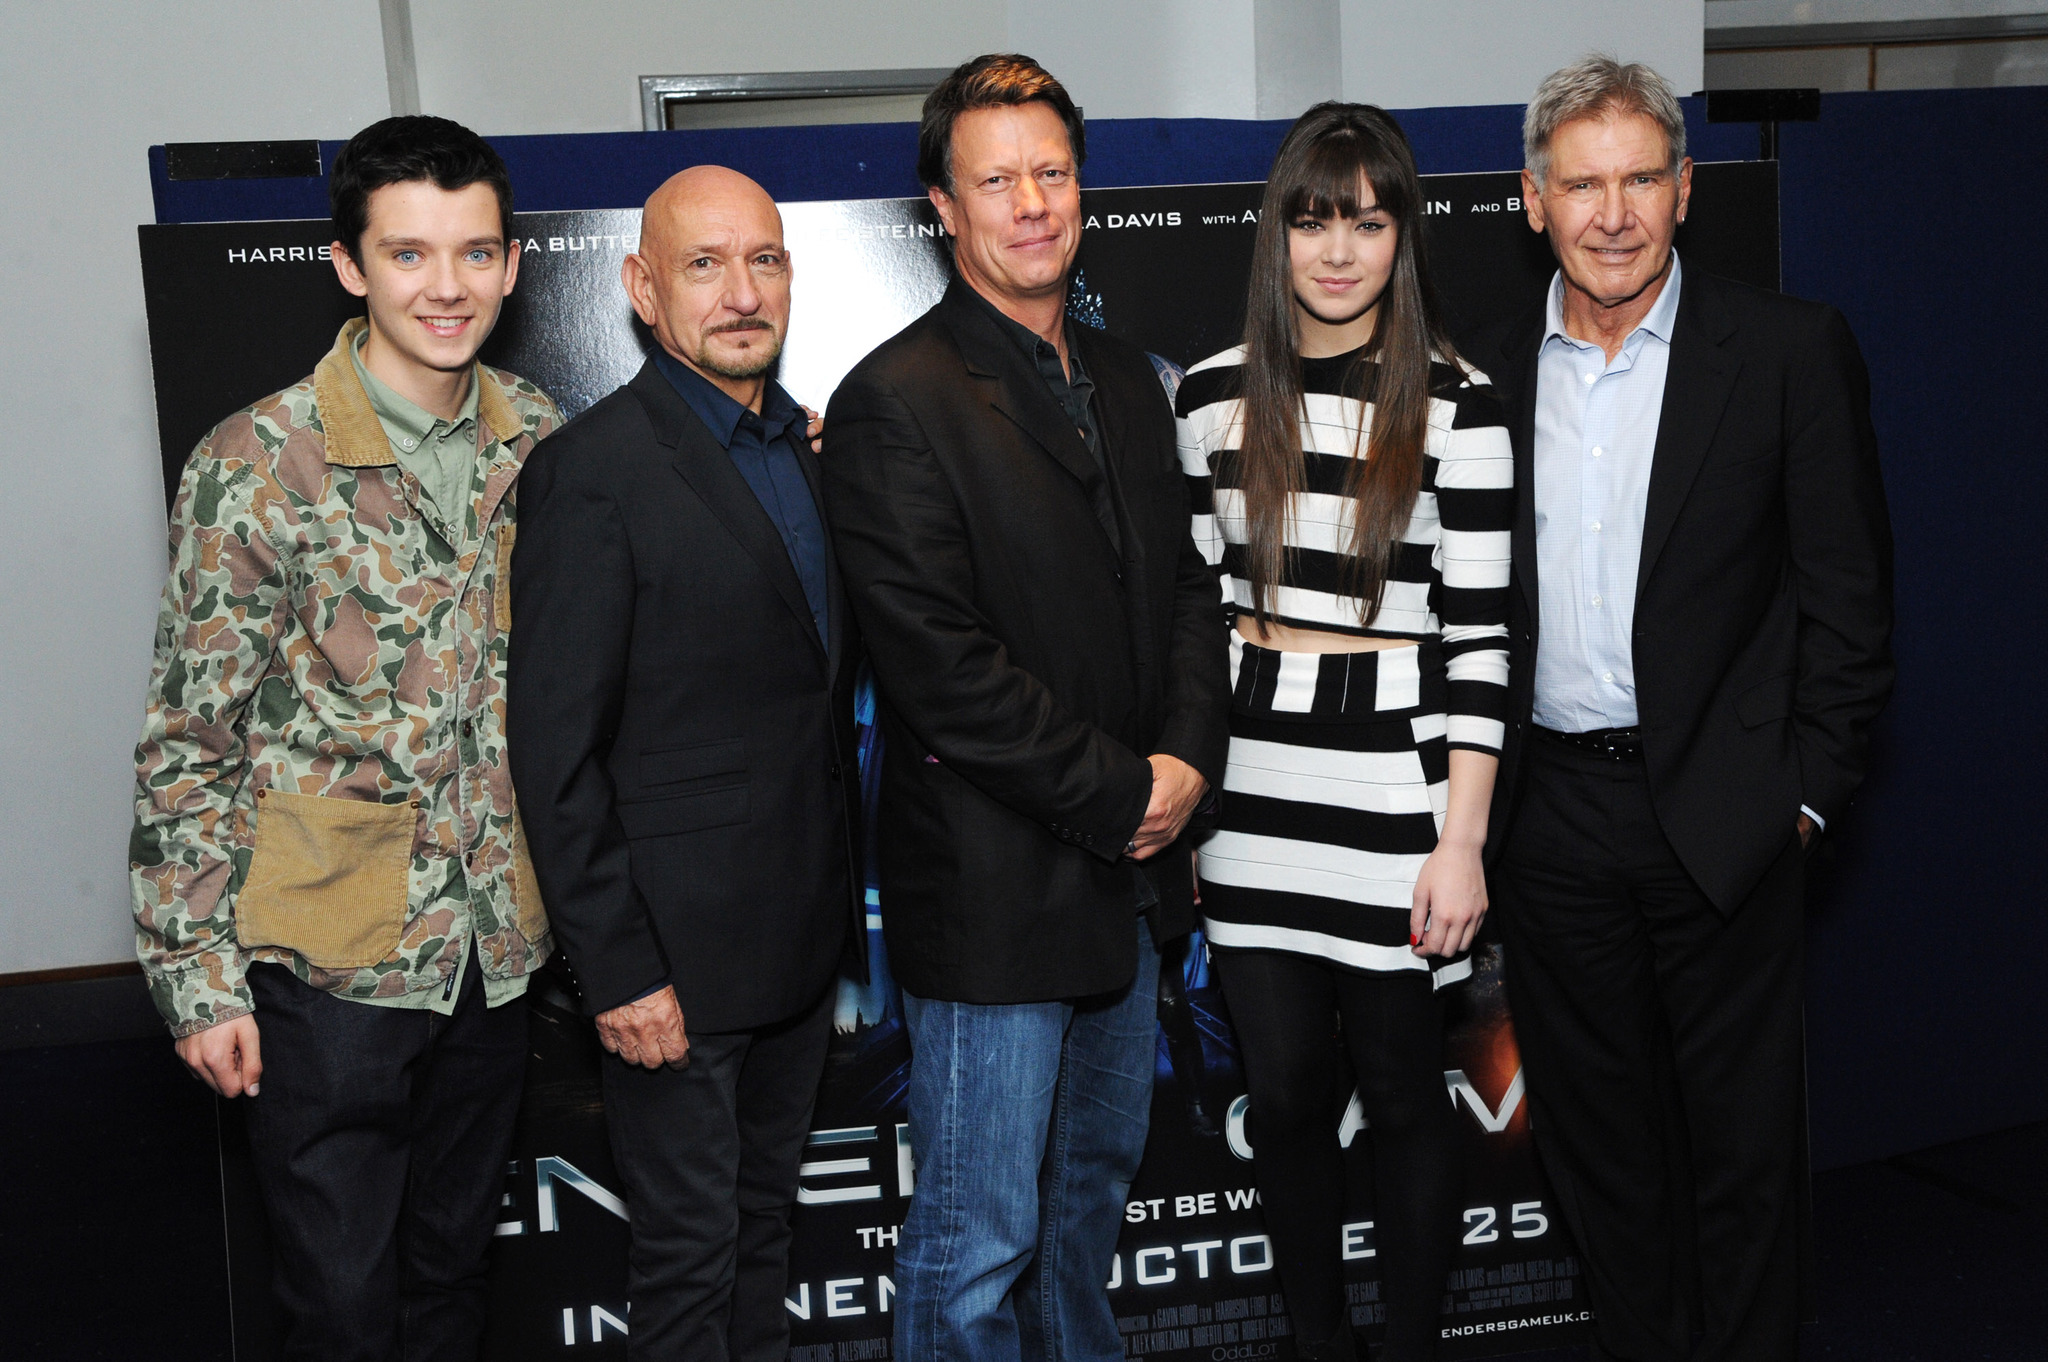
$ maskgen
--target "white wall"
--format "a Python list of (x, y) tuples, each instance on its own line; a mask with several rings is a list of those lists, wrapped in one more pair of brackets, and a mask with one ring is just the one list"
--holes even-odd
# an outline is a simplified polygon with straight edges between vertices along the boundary
[(745, 0), (579, 0), (410, 0), (422, 111), (456, 119), (487, 135), (640, 130), (639, 76), (887, 68), (947, 67), (1005, 45), (1006, 0)]
[(1653, 66), (1684, 96), (1702, 88), (1704, 0), (1441, 0), (1425, 5), (1403, 0), (1342, 0), (1343, 97), (1393, 108), (1524, 103), (1544, 75), (1595, 49)]
[(1260, 119), (1294, 118), (1316, 102), (1342, 97), (1341, 0), (1258, 0), (1255, 6), (1256, 115)]
[(336, 136), (388, 111), (376, 1), (342, 4), (295, 0), (127, 0), (117, 3), (0, 4), (0, 81), (7, 133), (0, 141), (0, 367), (9, 397), (0, 428), (0, 883), (0, 973), (133, 958), (125, 882), (133, 759), (164, 555), (164, 508), (135, 226), (153, 219), (145, 150), (154, 142)]
[(1090, 118), (1171, 117), (1253, 118), (1257, 116), (1254, 18), (1252, 0), (1018, 0), (1008, 8), (1008, 46), (1035, 58), (1055, 74)]
[[(377, 0), (79, 0), (66, 4), (0, 3), (0, 318), (0, 366), (10, 398), (0, 429), (0, 867), (0, 973), (131, 959), (125, 878), (132, 763), (163, 558), (163, 505), (135, 226), (153, 220), (145, 151), (156, 142), (342, 137), (391, 110)], [(1092, 116), (1282, 117), (1338, 92), (1400, 106), (1519, 101), (1550, 67), (1601, 44), (1659, 65), (1683, 91), (1697, 87), (1701, 1), (1451, 0), (1434, 6), (1325, 0), (763, 0), (737, 10), (723, 0), (410, 0), (422, 107), (493, 134), (638, 129), (638, 75), (947, 65), (987, 49), (1024, 49), (1060, 74)]]

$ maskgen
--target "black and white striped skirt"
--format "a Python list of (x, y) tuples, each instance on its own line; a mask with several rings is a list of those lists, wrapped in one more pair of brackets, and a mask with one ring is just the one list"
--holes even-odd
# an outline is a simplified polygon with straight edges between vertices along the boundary
[(1233, 631), (1230, 646), (1234, 687), (1228, 759), (1216, 831), (1198, 851), (1205, 932), (1213, 948), (1282, 950), (1369, 972), (1432, 971), (1436, 988), (1470, 976), (1470, 957), (1420, 957), (1410, 949), (1409, 922), (1415, 881), (1438, 839), (1447, 809), (1449, 781), (1445, 670), (1440, 644), (1431, 638), (1412, 648), (1327, 654), (1281, 652), (1247, 643)]

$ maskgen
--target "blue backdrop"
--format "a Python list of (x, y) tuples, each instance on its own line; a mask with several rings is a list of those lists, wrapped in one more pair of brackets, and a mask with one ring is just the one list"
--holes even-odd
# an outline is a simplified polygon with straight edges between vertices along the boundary
[[(1841, 307), (1866, 350), (1897, 544), (1899, 690), (1880, 727), (1876, 768), (1857, 809), (1817, 857), (1808, 997), (1815, 1163), (1834, 1167), (2048, 1116), (2048, 1049), (2039, 1001), (2048, 960), (2048, 916), (2029, 862), (2048, 820), (2037, 775), (2043, 765), (2044, 606), (2048, 606), (2048, 541), (2038, 522), (2048, 498), (2048, 388), (2039, 325), (2048, 290), (2041, 224), (2048, 219), (2048, 179), (2026, 168), (2048, 143), (2048, 88), (1826, 95), (1819, 123), (1786, 125), (1780, 141), (1784, 289)], [(493, 138), (509, 165), (522, 210), (634, 207), (675, 168), (711, 160), (744, 169), (781, 200), (915, 196), (913, 126), (890, 125)], [(1261, 180), (1286, 123), (1213, 120), (1101, 120), (1090, 125), (1087, 182), (1098, 187)], [(321, 179), (170, 181), (160, 146), (149, 157), (159, 222), (319, 218), (328, 212)], [(1519, 165), (1519, 106), (1402, 111), (1425, 173), (1501, 170)], [(1686, 101), (1695, 159), (1754, 158), (1753, 125), (1704, 125), (1698, 100)]]

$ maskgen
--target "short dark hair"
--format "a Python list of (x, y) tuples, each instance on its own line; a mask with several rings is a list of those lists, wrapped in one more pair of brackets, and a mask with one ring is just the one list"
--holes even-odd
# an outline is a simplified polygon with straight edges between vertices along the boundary
[(393, 184), (426, 181), (449, 193), (480, 183), (491, 185), (499, 204), (503, 237), (509, 243), (513, 238), (513, 195), (506, 167), (497, 152), (476, 133), (448, 119), (423, 115), (402, 115), (381, 120), (357, 132), (334, 159), (329, 178), (331, 212), (336, 237), (360, 264), (361, 240), (368, 226), (370, 196), (375, 190)]
[(1085, 162), (1085, 132), (1082, 115), (1061, 83), (1031, 57), (1013, 53), (981, 55), (957, 67), (924, 100), (919, 130), (917, 172), (926, 188), (937, 188), (951, 196), (954, 190), (950, 140), (959, 114), (978, 109), (1017, 106), (1032, 102), (1047, 103), (1059, 116), (1065, 126), (1076, 170)]

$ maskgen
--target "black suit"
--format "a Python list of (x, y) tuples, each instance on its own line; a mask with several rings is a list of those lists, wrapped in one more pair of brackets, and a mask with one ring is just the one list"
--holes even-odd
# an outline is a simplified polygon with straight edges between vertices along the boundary
[[(605, 1061), (607, 1111), (633, 1223), (634, 1356), (779, 1356), (787, 1341), (782, 1297), (789, 1200), (828, 1036), (830, 987), (851, 943), (864, 941), (853, 693), (858, 645), (835, 570), (828, 579), (830, 638), (820, 639), (788, 549), (727, 451), (654, 364), (538, 448), (522, 474), (520, 538), (514, 558), (508, 744), (527, 839), (545, 900), (593, 1015), (630, 1001), (666, 979), (674, 984), (692, 1046), (689, 1068), (649, 1072)], [(797, 451), (815, 495), (816, 470), (807, 445)]]
[[(1834, 309), (1694, 272), (1683, 277), (1647, 494), (1632, 641), (1642, 755), (1619, 763), (1546, 737), (1530, 723), (1534, 656), (1542, 646), (1535, 518), (1534, 424), (1542, 310), (1473, 346), (1473, 357), (1511, 397), (1519, 506), (1512, 547), (1511, 664), (1516, 703), (1494, 807), (1495, 897), (1509, 948), (1507, 979), (1529, 1074), (1535, 1133), (1566, 1218), (1585, 1251), (1601, 1344), (1619, 1357), (1789, 1358), (1797, 1332), (1803, 1078), (1800, 1002), (1803, 860), (1794, 828), (1804, 804), (1832, 825), (1845, 814), (1866, 767), (1868, 728), (1890, 691), (1890, 538), (1862, 360), (1845, 322)], [(1704, 1317), (1687, 1320), (1688, 1273), (1695, 1254)], [(1690, 1352), (1690, 1327), (1705, 1329), (1700, 1352)]]
[[(828, 516), (877, 678), (886, 745), (878, 834), (891, 966), (904, 988), (921, 997), (990, 1005), (1077, 998), (1123, 988), (1134, 973), (1132, 865), (1120, 857), (1148, 807), (1152, 752), (1177, 756), (1218, 786), (1226, 751), (1226, 636), (1216, 581), (1193, 542), (1170, 409), (1144, 354), (1086, 326), (1070, 329), (1094, 391), (1105, 463), (1099, 464), (1025, 355), (959, 281), (939, 305), (867, 357), (845, 379), (830, 402), (825, 473)], [(1160, 896), (1154, 935), (1166, 941), (1194, 923), (1189, 850), (1177, 843), (1151, 860)]]

